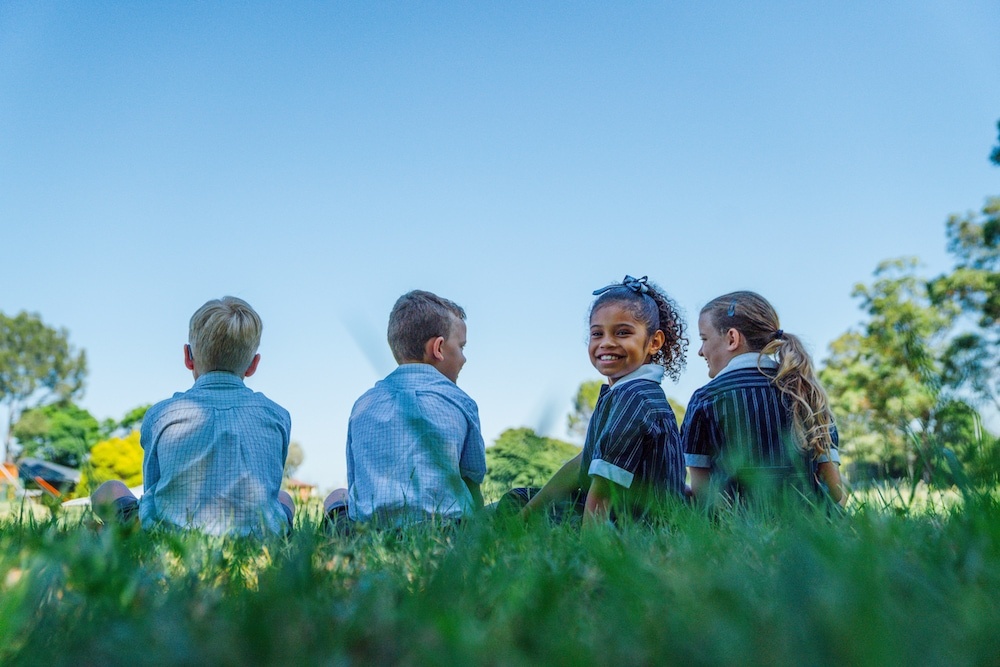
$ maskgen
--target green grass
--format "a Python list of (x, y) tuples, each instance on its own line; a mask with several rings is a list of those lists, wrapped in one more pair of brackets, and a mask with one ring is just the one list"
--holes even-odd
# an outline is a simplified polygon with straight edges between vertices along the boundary
[(992, 496), (972, 496), (963, 504), (885, 511), (871, 501), (843, 518), (780, 511), (756, 516), (729, 514), (710, 519), (682, 507), (665, 513), (656, 526), (580, 532), (576, 527), (482, 521), (450, 530), (419, 526), (400, 532), (361, 532), (349, 538), (327, 538), (308, 515), (290, 540), (264, 544), (196, 535), (89, 530), (77, 515), (49, 521), (0, 519), (0, 664), (415, 664), (419, 665), (744, 664), (972, 665), (1000, 663), (1000, 505)]

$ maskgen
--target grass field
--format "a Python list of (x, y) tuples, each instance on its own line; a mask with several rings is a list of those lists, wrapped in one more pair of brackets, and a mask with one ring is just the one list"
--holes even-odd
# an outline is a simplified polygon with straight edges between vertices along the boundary
[(451, 530), (422, 526), (399, 532), (362, 532), (347, 538), (327, 538), (306, 512), (291, 539), (263, 544), (195, 535), (88, 530), (79, 515), (50, 520), (0, 518), (0, 664), (88, 665), (93, 664), (313, 664), (518, 665), (523, 664), (1000, 665), (1000, 504), (984, 494), (955, 503), (891, 508), (870, 500), (842, 517), (775, 511), (756, 515), (726, 514), (710, 519), (682, 506), (665, 512), (656, 525), (582, 531), (576, 527), (483, 520)]

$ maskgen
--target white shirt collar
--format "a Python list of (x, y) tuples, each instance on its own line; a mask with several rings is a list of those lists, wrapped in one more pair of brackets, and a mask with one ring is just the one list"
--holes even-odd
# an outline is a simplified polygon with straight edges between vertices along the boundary
[(779, 366), (773, 357), (769, 355), (763, 355), (757, 352), (750, 352), (741, 354), (733, 357), (725, 367), (717, 373), (716, 377), (732, 370), (740, 370), (750, 368), (754, 369), (761, 368), (774, 369)]
[(662, 366), (650, 363), (651, 364), (644, 364), (634, 371), (618, 379), (614, 384), (610, 386), (610, 390), (614, 390), (626, 383), (635, 380), (652, 380), (658, 383), (662, 382), (665, 370)]

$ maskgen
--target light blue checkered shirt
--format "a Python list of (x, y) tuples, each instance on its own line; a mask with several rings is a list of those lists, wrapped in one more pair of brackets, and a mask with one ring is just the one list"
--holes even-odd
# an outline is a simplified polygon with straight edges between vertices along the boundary
[(287, 518), (279, 503), (278, 497), (290, 435), (290, 417), (286, 410), (264, 396), (249, 389), (238, 376), (225, 372), (210, 372), (199, 377), (191, 389), (155, 405), (148, 410), (142, 423), (141, 442), (144, 452), (143, 472), (144, 494), (140, 500), (140, 516), (143, 527), (149, 527), (160, 523), (199, 529), (209, 534), (260, 535), (286, 532)]
[(403, 364), (358, 399), (350, 417), (347, 445), (349, 516), (355, 520), (376, 519), (397, 525), (434, 516), (456, 518), (475, 510), (473, 498), (462, 478), (481, 484), (486, 472), (484, 443), (476, 403), (464, 392), (432, 366), (425, 364)]

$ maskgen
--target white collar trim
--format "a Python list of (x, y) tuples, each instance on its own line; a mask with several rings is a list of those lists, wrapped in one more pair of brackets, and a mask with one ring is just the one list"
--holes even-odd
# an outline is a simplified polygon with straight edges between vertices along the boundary
[(666, 370), (660, 365), (650, 363), (641, 366), (631, 373), (618, 379), (614, 384), (610, 386), (610, 390), (614, 390), (626, 383), (635, 380), (652, 380), (661, 384)]
[(754, 369), (761, 368), (774, 369), (778, 367), (777, 361), (771, 355), (765, 355), (755, 352), (751, 352), (738, 355), (732, 358), (729, 362), (716, 376), (716, 377), (732, 370), (741, 370), (750, 368)]

